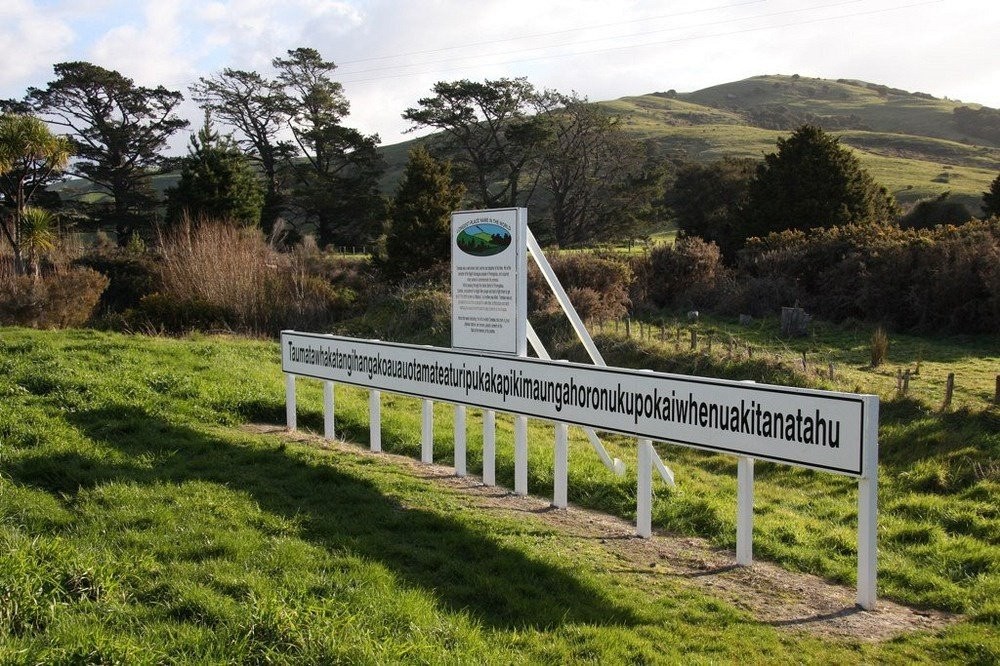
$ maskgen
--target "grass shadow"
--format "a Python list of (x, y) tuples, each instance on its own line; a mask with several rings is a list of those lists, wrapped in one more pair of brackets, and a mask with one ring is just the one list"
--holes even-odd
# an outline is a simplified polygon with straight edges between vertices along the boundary
[(194, 481), (216, 483), (248, 493), (263, 510), (299, 521), (304, 538), (332, 552), (347, 552), (385, 565), (407, 583), (430, 591), (451, 610), (465, 610), (487, 626), (506, 629), (549, 628), (569, 623), (609, 625), (636, 625), (639, 619), (563, 568), (537, 560), (460, 521), (419, 507), (405, 506), (370, 481), (340, 469), (321, 459), (299, 455), (281, 445), (272, 448), (235, 444), (184, 426), (174, 425), (135, 407), (118, 405), (68, 414), (69, 421), (91, 441), (123, 455), (90, 458), (84, 453), (37, 455), (4, 467), (14, 481), (65, 496), (106, 483), (177, 484)]

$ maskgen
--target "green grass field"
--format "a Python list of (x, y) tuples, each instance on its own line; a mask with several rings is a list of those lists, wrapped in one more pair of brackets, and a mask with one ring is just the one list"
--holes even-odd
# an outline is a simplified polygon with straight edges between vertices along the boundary
[[(595, 543), (567, 539), (530, 515), (514, 518), (461, 503), (453, 491), (409, 475), (387, 460), (328, 451), (239, 428), (245, 422), (282, 423), (285, 409), (276, 343), (199, 336), (178, 340), (85, 331), (45, 332), (6, 328), (0, 339), (0, 663), (324, 663), (451, 662), (500, 663), (796, 662), (995, 663), (1000, 657), (1000, 531), (997, 412), (969, 408), (941, 416), (912, 399), (883, 405), (881, 471), (880, 594), (905, 602), (963, 613), (960, 622), (940, 631), (909, 634), (886, 642), (822, 638), (777, 628), (677, 577), (622, 570), (621, 562)], [(757, 476), (756, 555), (852, 584), (855, 501), (849, 479), (760, 463)], [(700, 535), (731, 548), (734, 540), (735, 461), (661, 444), (660, 452), (677, 473), (678, 488), (657, 490), (654, 525), (673, 532)], [(612, 477), (575, 432), (571, 444), (570, 502), (632, 518), (635, 479)], [(388, 450), (415, 457), (419, 448), (418, 416), (411, 399), (385, 397), (383, 443)], [(368, 427), (365, 394), (341, 387), (337, 393), (339, 434), (364, 446)], [(531, 424), (531, 492), (549, 494), (551, 427)], [(321, 428), (319, 383), (302, 381), (300, 425)], [(510, 488), (513, 475), (510, 423), (500, 421), (498, 482)], [(774, 367), (695, 360), (703, 373), (780, 375)], [(437, 405), (434, 441), (439, 462), (450, 460), (450, 409)], [(646, 358), (651, 351), (641, 344), (602, 340), (610, 356)], [(612, 454), (633, 460), (631, 441), (610, 438)], [(470, 470), (480, 468), (474, 418), (470, 420)], [(924, 362), (944, 361), (929, 344)], [(941, 352), (960, 356), (962, 345)]]

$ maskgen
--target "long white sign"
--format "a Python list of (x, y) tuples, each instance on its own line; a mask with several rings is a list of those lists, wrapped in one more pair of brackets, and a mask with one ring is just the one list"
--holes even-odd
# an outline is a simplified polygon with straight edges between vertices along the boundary
[(710, 450), (765, 459), (854, 476), (862, 476), (865, 445), (865, 397), (858, 395), (563, 362), (285, 331), (281, 335), (282, 369), (287, 373), (448, 402), (514, 413)]
[(523, 208), (500, 209), (456, 212), (452, 215), (451, 251), (452, 261), (452, 347), (524, 355), (526, 348), (526, 228), (527, 210)]

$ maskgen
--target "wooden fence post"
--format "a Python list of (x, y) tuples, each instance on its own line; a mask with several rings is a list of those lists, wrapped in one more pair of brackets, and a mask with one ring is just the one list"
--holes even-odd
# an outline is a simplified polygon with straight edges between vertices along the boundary
[(944, 409), (950, 407), (953, 395), (955, 377), (954, 373), (949, 373), (947, 378), (945, 398), (941, 409)]

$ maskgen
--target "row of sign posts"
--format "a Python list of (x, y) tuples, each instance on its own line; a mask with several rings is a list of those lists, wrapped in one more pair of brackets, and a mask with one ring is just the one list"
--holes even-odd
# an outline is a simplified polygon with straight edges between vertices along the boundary
[[(515, 494), (527, 494), (527, 418), (555, 423), (553, 506), (567, 507), (568, 425), (623, 434), (637, 439), (637, 535), (651, 536), (652, 474), (655, 468), (671, 481), (652, 444), (655, 440), (738, 456), (737, 564), (752, 563), (753, 462), (760, 459), (858, 478), (858, 563), (857, 602), (863, 609), (875, 608), (876, 592), (877, 434), (879, 403), (877, 396), (810, 390), (527, 357), (527, 339), (532, 333), (526, 315), (526, 261), (528, 238), (525, 209), (457, 212), (452, 217), (452, 348), (440, 348), (290, 331), (281, 332), (282, 369), (286, 374), (287, 427), (296, 428), (295, 377), (309, 377), (324, 381), (324, 436), (334, 437), (334, 383), (369, 389), (370, 449), (381, 451), (381, 391), (386, 391), (422, 399), (421, 461), (433, 461), (433, 401), (454, 404), (455, 473), (466, 475), (466, 408), (483, 409), (483, 484), (495, 485), (495, 412), (514, 415)], [(591, 442), (603, 454), (595, 435)]]

